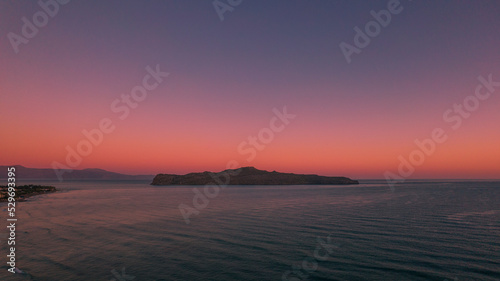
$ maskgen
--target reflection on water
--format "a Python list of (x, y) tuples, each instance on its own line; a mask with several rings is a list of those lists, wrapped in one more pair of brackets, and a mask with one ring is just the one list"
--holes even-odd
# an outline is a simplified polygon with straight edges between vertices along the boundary
[[(187, 225), (178, 209), (180, 203), (192, 205), (192, 187), (153, 187), (143, 182), (87, 182), (40, 183), (56, 185), (62, 192), (32, 198), (18, 205), (17, 252), (17, 266), (28, 274), (12, 276), (5, 265), (0, 275), (0, 280), (132, 280), (197, 280), (281, 280), (285, 272), (296, 268), (295, 275), (288, 275), (289, 280), (421, 280), (500, 280), (500, 182), (407, 183), (397, 186), (394, 194), (387, 186), (376, 182), (354, 186), (230, 186), (220, 192), (199, 215), (191, 217), (191, 224)], [(330, 253), (327, 260), (318, 262), (315, 270), (306, 270), (302, 264), (307, 257), (311, 257), (318, 244), (318, 239), (330, 236), (337, 247)], [(0, 235), (2, 256), (7, 252), (5, 238)], [(2, 219), (5, 223), (6, 211), (3, 203)]]

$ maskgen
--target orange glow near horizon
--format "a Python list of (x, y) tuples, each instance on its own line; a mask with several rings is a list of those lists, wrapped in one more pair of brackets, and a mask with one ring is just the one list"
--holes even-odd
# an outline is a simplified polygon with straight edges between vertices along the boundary
[[(487, 4), (471, 5), (480, 17), (445, 17), (424, 5), (417, 7), (422, 17), (392, 25), (349, 64), (338, 47), (340, 42), (353, 39), (353, 28), (362, 15), (369, 15), (371, 2), (355, 18), (333, 7), (340, 4), (326, 1), (322, 4), (301, 3), (312, 11), (308, 15), (291, 6), (274, 14), (273, 9), (265, 10), (269, 19), (261, 21), (261, 15), (250, 11), (223, 23), (205, 11), (210, 8), (194, 3), (184, 10), (159, 9), (163, 4), (142, 5), (138, 3), (127, 5), (103, 4), (102, 16), (95, 16), (94, 4), (71, 5), (27, 44), (21, 44), (19, 54), (14, 53), (8, 40), (0, 41), (3, 57), (0, 73), (0, 133), (0, 165), (20, 165), (36, 168), (50, 168), (55, 161), (74, 169), (97, 168), (129, 174), (181, 173), (224, 170), (228, 161), (235, 160), (242, 166), (253, 166), (259, 169), (349, 177), (357, 179), (382, 179), (386, 170), (397, 174), (400, 154), (405, 160), (417, 147), (413, 142), (430, 138), (434, 128), (442, 128), (447, 136), (408, 178), (479, 179), (500, 179), (500, 86), (461, 121), (459, 128), (453, 129), (456, 121), (444, 120), (443, 114), (473, 94), (480, 83), (478, 77), (492, 75), (494, 81), (500, 81), (498, 69), (498, 37), (492, 36), (497, 31), (498, 15)], [(275, 116), (274, 108), (280, 111), (285, 107), (294, 118), (249, 160), (250, 153), (240, 153), (238, 146), (267, 127)], [(66, 163), (67, 147), (76, 150), (77, 144), (86, 139), (81, 131), (97, 129), (103, 118), (109, 118), (115, 128), (113, 132), (103, 134), (103, 140), (75, 167)], [(127, 106), (129, 113), (126, 117), (112, 109), (113, 102), (125, 105), (121, 98), (143, 83), (147, 66), (171, 73), (133, 107)], [(38, 5), (13, 1), (13, 12), (0, 20), (7, 31), (20, 32), (23, 18)], [(129, 14), (137, 17), (132, 29), (128, 18)], [(427, 21), (428, 14), (441, 22)], [(458, 25), (469, 28), (455, 33)], [(430, 29), (436, 34), (423, 39)]]
[[(402, 137), (393, 139), (384, 136), (391, 133), (393, 123), (378, 127), (379, 135), (368, 135), (364, 132), (353, 130), (363, 120), (337, 125), (332, 132), (328, 132), (328, 122), (311, 127), (305, 122), (299, 120), (300, 114), (281, 132), (275, 133), (274, 139), (261, 151), (256, 150), (256, 158), (248, 161), (249, 154), (238, 154), (238, 145), (251, 135), (256, 136), (261, 129), (269, 125), (263, 116), (259, 121), (238, 129), (238, 120), (226, 121), (224, 127), (210, 127), (198, 130), (186, 128), (184, 124), (172, 122), (169, 127), (156, 133), (155, 124), (148, 128), (141, 125), (149, 122), (148, 117), (137, 109), (137, 116), (129, 119), (144, 118), (144, 123), (132, 119), (128, 127), (117, 120), (115, 132), (105, 134), (102, 144), (93, 147), (90, 155), (82, 157), (82, 163), (75, 169), (96, 168), (130, 174), (183, 173), (202, 171), (219, 171), (225, 169), (227, 161), (235, 160), (242, 166), (254, 166), (261, 169), (285, 172), (308, 173), (336, 176), (346, 176), (359, 179), (382, 178), (385, 171), (397, 172), (400, 154), (408, 160), (408, 155), (417, 148), (410, 136), (415, 136), (410, 127)], [(449, 131), (446, 143), (436, 145), (436, 151), (425, 159), (423, 164), (415, 167), (415, 173), (408, 178), (453, 178), (476, 179), (498, 179), (500, 174), (500, 148), (495, 140), (500, 138), (500, 132), (488, 132), (489, 138), (485, 138), (468, 134), (477, 133), (477, 128), (465, 125), (458, 132)], [(81, 122), (66, 131), (44, 130), (42, 124), (37, 124), (28, 131), (13, 120), (7, 129), (10, 133), (1, 140), (3, 147), (10, 147), (2, 156), (3, 165), (19, 164), (35, 168), (49, 168), (54, 160), (65, 165), (66, 145), (76, 149), (76, 144), (84, 138), (79, 128), (92, 129), (91, 122)], [(492, 115), (485, 115), (482, 119), (474, 122), (486, 122)], [(431, 134), (423, 134), (414, 138), (422, 140)], [(274, 116), (270, 109), (266, 116), (268, 120)], [(227, 128), (232, 128), (233, 136), (226, 133)], [(46, 116), (56, 121), (58, 116)], [(214, 123), (220, 120), (207, 120)], [(290, 113), (293, 107), (288, 105)]]

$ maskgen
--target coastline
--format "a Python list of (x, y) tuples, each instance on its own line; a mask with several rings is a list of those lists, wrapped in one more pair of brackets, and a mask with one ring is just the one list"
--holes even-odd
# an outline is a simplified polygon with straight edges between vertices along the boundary
[[(59, 191), (53, 186), (31, 185), (24, 185), (15, 187), (15, 197), (16, 202), (22, 202), (27, 200), (25, 199), (35, 196), (44, 194), (53, 193)], [(8, 202), (9, 195), (8, 194), (8, 186), (0, 186), (0, 202)]]

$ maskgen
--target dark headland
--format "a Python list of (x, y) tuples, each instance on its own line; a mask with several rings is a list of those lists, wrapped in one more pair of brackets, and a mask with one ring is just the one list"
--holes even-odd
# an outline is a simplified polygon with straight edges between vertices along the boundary
[(346, 177), (333, 177), (310, 174), (281, 173), (276, 171), (270, 172), (263, 170), (259, 170), (253, 167), (245, 167), (237, 169), (230, 169), (215, 173), (210, 172), (190, 173), (185, 175), (165, 174), (157, 174), (150, 185), (201, 185), (218, 183), (223, 182), (224, 184), (237, 185), (346, 185), (359, 184), (358, 180), (353, 180)]
[[(26, 198), (33, 196), (38, 195), (55, 192), (58, 190), (52, 186), (30, 185), (23, 185), (21, 186), (15, 186), (15, 201), (25, 201)], [(7, 186), (0, 186), (0, 202), (4, 202), (8, 201), (8, 197), (10, 196), (8, 191), (9, 191)]]

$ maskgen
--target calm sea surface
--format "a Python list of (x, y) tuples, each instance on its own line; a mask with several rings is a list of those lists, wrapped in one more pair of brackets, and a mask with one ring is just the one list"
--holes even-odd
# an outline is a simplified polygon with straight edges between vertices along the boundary
[(34, 197), (17, 205), (16, 265), (24, 274), (7, 273), (6, 204), (1, 203), (0, 240), (1, 265), (0, 280), (117, 280), (307, 280), (500, 280), (500, 182), (410, 182), (398, 185), (393, 193), (383, 182), (373, 181), (354, 186), (229, 186), (209, 201), (208, 206), (192, 216), (190, 224), (186, 224), (178, 207), (180, 203), (193, 206), (194, 186), (172, 187), (153, 187), (144, 182), (93, 181), (67, 182), (34, 182), (58, 187), (61, 192)]

